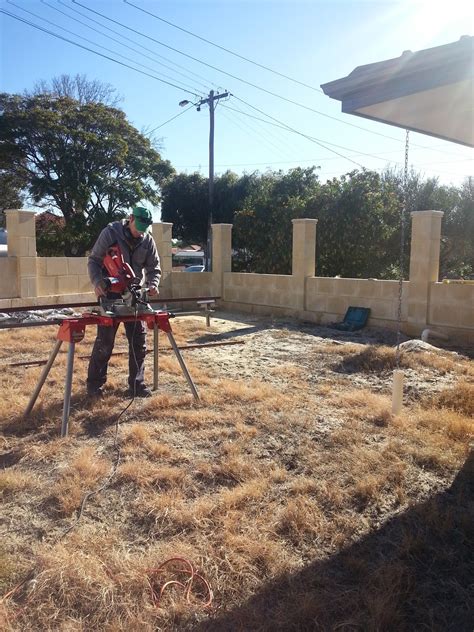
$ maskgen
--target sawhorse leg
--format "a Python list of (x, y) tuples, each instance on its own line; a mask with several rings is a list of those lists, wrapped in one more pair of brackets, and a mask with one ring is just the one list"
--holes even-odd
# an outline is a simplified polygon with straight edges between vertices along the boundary
[(199, 395), (192, 379), (187, 368), (177, 345), (173, 335), (171, 331), (167, 331), (168, 338), (175, 354), (192, 392), (195, 400), (199, 402)]
[(155, 391), (158, 389), (159, 371), (159, 330), (158, 325), (155, 321), (153, 329), (154, 333), (154, 349), (153, 351), (154, 369), (153, 390)]
[(49, 373), (51, 368), (63, 342), (62, 340), (57, 340), (48, 360), (48, 361), (43, 370), (34, 392), (26, 409), (24, 415), (25, 418), (29, 416), (33, 408), (39, 394)]
[(64, 437), (68, 435), (68, 427), (70, 408), (72, 386), (73, 368), (74, 364), (75, 342), (69, 342), (68, 356), (67, 361), (67, 369), (65, 382), (64, 397), (63, 411), (61, 431), (61, 437)]

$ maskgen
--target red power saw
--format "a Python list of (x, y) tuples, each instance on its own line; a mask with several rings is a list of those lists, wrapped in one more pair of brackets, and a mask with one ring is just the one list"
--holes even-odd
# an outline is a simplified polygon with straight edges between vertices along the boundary
[(125, 261), (119, 245), (114, 245), (109, 247), (103, 261), (103, 265), (110, 276), (104, 278), (104, 289), (109, 293), (121, 295), (121, 298), (114, 298), (100, 297), (99, 303), (103, 314), (111, 316), (133, 314), (139, 311), (140, 313), (153, 311), (147, 300), (147, 289), (140, 286), (140, 280), (135, 274), (131, 266)]
[(125, 262), (123, 255), (118, 245), (113, 245), (108, 249), (103, 261), (103, 265), (110, 276), (104, 278), (106, 289), (110, 292), (122, 294), (131, 287), (135, 287), (140, 285), (140, 281), (135, 275), (133, 270), (129, 264)]

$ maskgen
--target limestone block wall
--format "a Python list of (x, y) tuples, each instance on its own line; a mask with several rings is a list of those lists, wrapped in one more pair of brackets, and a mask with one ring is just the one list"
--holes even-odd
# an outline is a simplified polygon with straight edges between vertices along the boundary
[[(228, 224), (212, 225), (213, 271), (201, 273), (173, 272), (171, 266), (171, 224), (154, 224), (153, 231), (161, 257), (163, 273), (160, 294), (162, 298), (186, 298), (202, 296), (222, 296), (220, 304), (225, 309), (286, 316), (324, 323), (341, 319), (350, 305), (371, 307), (370, 323), (392, 328), (397, 326), (399, 282), (371, 279), (318, 278), (315, 268), (317, 219), (299, 219), (293, 221), (292, 275), (284, 275), (232, 273), (232, 226)], [(423, 211), (412, 214), (412, 231), (409, 281), (403, 282), (402, 301), (402, 331), (417, 336), (427, 327), (436, 328), (455, 338), (474, 341), (474, 283), (438, 283), (438, 276), (442, 213), (438, 211)], [(0, 308), (57, 303), (87, 302), (95, 299), (87, 274), (87, 259), (67, 257), (40, 258), (36, 256), (35, 220), (32, 212), (9, 209), (6, 213), (8, 236), (8, 256), (0, 259)]]
[(17, 257), (2, 257), (0, 260), (0, 299), (10, 299), (18, 296), (17, 267)]
[(37, 258), (37, 272), (38, 296), (48, 296), (78, 294), (92, 292), (92, 287), (87, 272), (87, 257), (49, 257), (47, 258)]
[(283, 307), (283, 308), (294, 307), (297, 299), (297, 284), (291, 275), (277, 275), (246, 273), (226, 273), (224, 276), (224, 301), (228, 303), (249, 303), (256, 306)]
[[(342, 319), (346, 312), (348, 307), (355, 306), (371, 308), (371, 323), (382, 326), (394, 326), (398, 319), (398, 308), (399, 282), (387, 280), (313, 277), (307, 279), (306, 290), (307, 295), (306, 304), (307, 311), (319, 314), (321, 323)], [(407, 307), (406, 302), (406, 297), (408, 290), (408, 282), (403, 282), (402, 289), (402, 321), (406, 320)]]
[(186, 298), (215, 295), (213, 292), (213, 273), (209, 272), (195, 273), (188, 273), (180, 271), (176, 271), (170, 273), (171, 283), (169, 288), (163, 287), (160, 288), (160, 294), (162, 297), (175, 298)]
[(474, 343), (474, 283), (437, 283), (430, 284), (430, 295), (428, 319), (427, 325), (449, 334), (456, 331), (461, 332)]

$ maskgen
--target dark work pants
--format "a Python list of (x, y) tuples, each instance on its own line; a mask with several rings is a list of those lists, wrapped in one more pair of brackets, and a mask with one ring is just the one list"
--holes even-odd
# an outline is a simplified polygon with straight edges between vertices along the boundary
[[(119, 323), (114, 326), (97, 326), (97, 336), (93, 348), (89, 364), (87, 382), (87, 386), (88, 390), (95, 390), (106, 384), (108, 363), (113, 350), (115, 338)], [(128, 382), (130, 387), (134, 389), (134, 382), (137, 388), (144, 384), (144, 368), (146, 352), (146, 329), (143, 321), (137, 320), (137, 321), (124, 323), (125, 329), (129, 344), (129, 375)]]

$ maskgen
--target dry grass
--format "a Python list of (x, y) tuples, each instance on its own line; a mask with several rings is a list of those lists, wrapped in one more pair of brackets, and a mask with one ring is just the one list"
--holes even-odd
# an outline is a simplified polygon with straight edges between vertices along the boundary
[[(236, 630), (269, 632), (295, 630), (470, 630), (472, 617), (472, 504), (473, 376), (471, 363), (453, 355), (403, 354), (403, 364), (418, 378), (410, 387), (420, 389), (396, 418), (391, 414), (390, 372), (394, 365), (393, 348), (309, 339), (306, 349), (300, 332), (294, 343), (295, 357), (278, 355), (290, 348), (295, 331), (273, 324), (267, 330), (257, 328), (242, 348), (211, 348), (184, 355), (201, 393), (201, 401), (195, 404), (173, 356), (160, 356), (160, 392), (148, 400), (136, 401), (120, 422), (121, 463), (107, 489), (89, 499), (79, 523), (63, 540), (59, 537), (72, 524), (85, 493), (102, 485), (114, 465), (115, 418), (127, 402), (123, 398), (127, 369), (127, 355), (113, 359), (105, 400), (91, 404), (80, 390), (88, 363), (77, 361), (69, 438), (58, 438), (65, 360), (63, 352), (29, 422), (21, 417), (40, 369), (15, 369), (1, 374), (0, 424), (4, 431), (0, 494), (5, 523), (0, 554), (0, 590), (3, 595), (17, 587), (0, 605), (3, 628), (12, 632), (44, 630), (107, 632), (145, 630), (216, 632)], [(151, 601), (149, 571), (175, 555), (190, 559), (211, 584), (215, 594), (214, 609), (201, 609), (202, 585), (188, 605), (176, 585), (166, 592), (160, 608)], [(47, 356), (55, 338), (45, 328), (24, 333), (15, 331), (1, 340), (2, 362)], [(180, 344), (209, 335), (198, 319), (183, 319), (174, 325)], [(257, 344), (261, 340), (268, 367), (260, 368)], [(176, 579), (172, 572), (153, 581)], [(81, 345), (90, 350), (92, 335)]]

